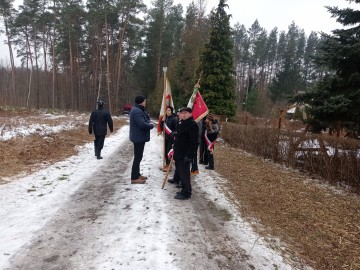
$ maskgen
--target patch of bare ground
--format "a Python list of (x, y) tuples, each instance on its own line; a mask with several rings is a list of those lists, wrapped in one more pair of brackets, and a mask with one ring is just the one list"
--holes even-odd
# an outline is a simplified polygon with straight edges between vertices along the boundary
[(277, 237), (288, 247), (283, 251), (292, 258), (299, 257), (303, 263), (311, 266), (315, 269), (360, 269), (360, 198), (343, 190), (337, 190), (333, 187), (320, 184), (320, 180), (311, 180), (305, 175), (272, 163), (239, 150), (219, 144), (214, 153), (216, 169), (220, 174), (228, 180), (229, 197), (240, 210), (244, 217), (250, 221), (257, 221), (252, 223), (256, 231), (271, 243), (271, 237)]
[[(87, 123), (89, 115), (76, 117), (72, 114), (66, 119), (62, 118), (47, 119), (40, 116), (39, 112), (20, 111), (8, 112), (10, 111), (0, 110), (0, 124), (2, 125), (11, 123), (14, 127), (17, 124), (9, 120), (15, 117), (19, 117), (28, 124), (33, 123), (52, 125), (54, 126), (64, 122), (75, 126), (69, 130), (65, 130), (44, 136), (35, 134), (30, 136), (17, 137), (4, 141), (0, 141), (0, 147), (1, 151), (0, 160), (0, 185), (11, 181), (12, 176), (31, 173), (46, 165), (50, 165), (67, 158), (77, 153), (78, 146), (81, 146), (94, 140), (94, 136), (88, 133)], [(125, 119), (114, 118), (114, 133), (125, 124)]]

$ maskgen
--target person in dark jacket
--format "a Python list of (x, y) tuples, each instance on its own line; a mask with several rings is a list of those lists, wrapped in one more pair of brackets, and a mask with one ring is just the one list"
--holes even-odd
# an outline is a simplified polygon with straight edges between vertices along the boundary
[(207, 126), (205, 138), (207, 142), (207, 157), (209, 164), (205, 168), (205, 169), (214, 170), (214, 162), (213, 151), (215, 142), (219, 134), (219, 123), (210, 112), (206, 118), (206, 120)]
[(110, 114), (107, 110), (104, 109), (104, 104), (103, 100), (99, 99), (97, 101), (97, 106), (98, 108), (96, 110), (92, 111), (89, 122), (88, 127), (89, 134), (90, 134), (94, 133), (95, 137), (94, 143), (95, 155), (98, 159), (102, 159), (101, 153), (101, 149), (102, 151), (104, 145), (105, 137), (107, 134), (107, 126), (108, 126), (111, 133), (113, 132), (113, 123), (112, 118)]
[(169, 152), (172, 148), (174, 141), (174, 137), (170, 134), (175, 131), (176, 131), (177, 121), (178, 123), (176, 114), (174, 114), (174, 110), (173, 107), (169, 106), (166, 109), (166, 117), (164, 116), (161, 123), (161, 128), (166, 130), (165, 131), (165, 157), (166, 165), (163, 169), (163, 171), (167, 172), (170, 163), (170, 159), (168, 158), (168, 154)]
[(198, 149), (200, 145), (201, 141), (202, 127), (202, 121), (198, 121), (200, 122), (197, 122), (198, 128), (198, 142), (197, 147), (194, 153), (194, 155), (191, 162), (191, 166), (190, 175), (195, 175), (199, 174), (198, 164), (197, 159), (197, 155)]
[(204, 117), (201, 122), (202, 122), (202, 126), (200, 143), (199, 156), (199, 164), (209, 165), (208, 164), (207, 151), (207, 147), (205, 139), (205, 135), (207, 128), (206, 121), (206, 117)]
[(150, 141), (150, 131), (155, 125), (151, 123), (149, 115), (145, 110), (146, 100), (144, 96), (137, 96), (135, 99), (135, 103), (130, 112), (130, 132), (129, 136), (130, 140), (134, 145), (134, 158), (132, 166), (131, 175), (131, 184), (145, 184), (147, 177), (140, 174), (140, 163), (143, 157), (144, 146), (146, 142)]
[(175, 139), (174, 144), (174, 155), (176, 171), (178, 175), (181, 185), (182, 190), (176, 194), (174, 198), (181, 200), (189, 199), (191, 195), (190, 168), (190, 163), (192, 159), (198, 143), (198, 125), (194, 120), (192, 116), (192, 108), (184, 107), (180, 109), (179, 120)]

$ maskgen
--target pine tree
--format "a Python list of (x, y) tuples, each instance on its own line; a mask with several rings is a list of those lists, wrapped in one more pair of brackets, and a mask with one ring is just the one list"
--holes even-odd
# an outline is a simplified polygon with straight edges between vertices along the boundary
[(200, 59), (201, 62), (199, 71), (203, 71), (203, 75), (201, 81), (201, 88), (206, 104), (213, 113), (218, 114), (231, 116), (235, 115), (236, 107), (234, 74), (233, 57), (233, 43), (231, 30), (229, 22), (230, 15), (227, 15), (225, 8), (229, 6), (225, 4), (226, 0), (220, 0), (217, 9), (211, 13), (211, 26), (209, 43), (206, 44)]
[(310, 113), (312, 122), (325, 127), (332, 127), (338, 130), (344, 126), (353, 131), (359, 131), (360, 115), (360, 27), (359, 29), (360, 18), (358, 11), (350, 8), (342, 9), (335, 7), (327, 7), (328, 11), (332, 14), (332, 17), (337, 17), (337, 21), (349, 28), (345, 29), (339, 29), (332, 31), (332, 35), (322, 35), (325, 39), (322, 44), (320, 56), (317, 58), (317, 62), (328, 68), (328, 73), (317, 85), (315, 89), (309, 93), (295, 97), (293, 100), (297, 101), (301, 101), (310, 105)]
[(299, 29), (294, 22), (289, 26), (287, 34), (285, 35), (281, 32), (278, 47), (278, 69), (270, 87), (270, 96), (274, 102), (280, 105), (284, 105), (287, 101), (287, 98), (305, 89), (305, 83), (301, 71), (305, 47), (305, 38), (304, 31)]

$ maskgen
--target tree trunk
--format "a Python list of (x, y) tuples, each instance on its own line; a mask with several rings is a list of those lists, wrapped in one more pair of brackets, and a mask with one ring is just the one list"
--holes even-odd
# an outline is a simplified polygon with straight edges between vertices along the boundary
[(109, 41), (108, 28), (108, 24), (107, 17), (105, 14), (105, 22), (106, 40), (106, 52), (107, 58), (106, 56), (107, 64), (107, 77), (106, 75), (107, 83), (108, 103), (110, 113), (112, 113), (112, 107), (110, 85), (110, 79), (111, 75), (110, 72), (110, 68), (109, 57), (110, 59), (109, 52)]
[[(28, 83), (28, 93), (26, 105), (29, 109), (30, 105), (30, 103), (31, 87), (32, 83), (33, 69), (34, 68), (33, 63), (31, 48), (29, 40), (27, 28), (26, 27), (26, 32), (25, 34), (27, 50), (28, 51), (27, 58), (27, 64), (30, 59), (30, 62), (31, 66), (30, 71)], [(27, 66), (28, 68), (28, 63)]]
[(12, 90), (13, 94), (12, 99), (12, 104), (16, 104), (20, 105), (19, 102), (20, 99), (17, 93), (16, 88), (16, 73), (15, 69), (14, 58), (12, 48), (12, 44), (10, 34), (9, 32), (7, 20), (4, 20), (5, 28), (5, 33), (6, 33), (9, 52), (10, 58), (11, 67), (12, 71), (11, 70), (12, 76)]
[(70, 58), (69, 62), (70, 66), (70, 108), (74, 109), (74, 94), (73, 77), (73, 69), (74, 71), (73, 63), (73, 59), (72, 42), (70, 28), (70, 24), (69, 26), (69, 30), (68, 34), (69, 40), (68, 46), (69, 44), (69, 54)]
[(116, 99), (115, 97), (116, 104), (116, 108), (119, 108), (120, 103), (119, 98), (120, 82), (121, 78), (122, 66), (122, 51), (124, 38), (127, 25), (128, 21), (128, 11), (125, 16), (125, 20), (123, 22), (123, 27), (124, 28), (120, 29), (120, 37), (118, 45), (118, 49), (117, 62), (116, 68), (117, 74), (116, 87), (115, 92), (116, 90)]

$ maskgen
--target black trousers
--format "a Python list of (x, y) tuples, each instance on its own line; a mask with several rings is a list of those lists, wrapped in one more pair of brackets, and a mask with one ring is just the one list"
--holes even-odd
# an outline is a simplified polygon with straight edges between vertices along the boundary
[(199, 143), (195, 151), (194, 152), (193, 157), (191, 161), (191, 171), (193, 172), (198, 170), (197, 155), (198, 150), (199, 146)]
[(99, 157), (101, 154), (101, 150), (102, 150), (104, 145), (105, 135), (95, 135), (94, 146), (95, 152), (95, 156)]
[(208, 165), (209, 167), (214, 169), (214, 158), (212, 152), (211, 154), (209, 150), (207, 150), (207, 155)]
[(181, 192), (184, 196), (189, 197), (191, 196), (191, 191), (192, 191), (190, 179), (190, 162), (184, 162), (184, 160), (180, 160), (176, 159), (175, 162), (176, 170), (181, 183), (182, 188)]
[(145, 142), (141, 143), (134, 143), (134, 156), (131, 173), (131, 180), (135, 180), (139, 178), (141, 174), (140, 173), (140, 163), (143, 157), (143, 153), (145, 144)]
[(200, 149), (199, 160), (200, 163), (207, 164), (208, 162), (207, 151), (207, 147), (206, 142), (204, 137), (201, 137)]
[(166, 138), (165, 139), (165, 153), (164, 153), (165, 155), (166, 165), (169, 165), (170, 163), (170, 159), (168, 158), (168, 154), (169, 152), (172, 148), (173, 140)]

